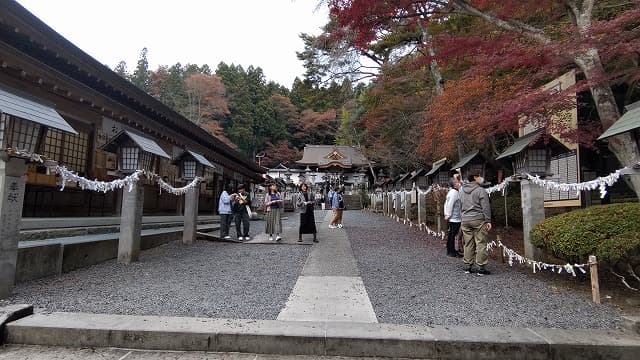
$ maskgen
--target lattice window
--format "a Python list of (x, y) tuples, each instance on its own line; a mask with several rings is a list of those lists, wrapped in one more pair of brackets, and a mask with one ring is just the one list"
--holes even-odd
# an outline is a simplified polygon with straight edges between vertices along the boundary
[(44, 155), (49, 158), (56, 160), (59, 164), (79, 173), (83, 173), (86, 171), (88, 154), (89, 137), (88, 133), (80, 132), (76, 135), (67, 133), (57, 129), (48, 129), (45, 140), (44, 151)]
[(187, 179), (191, 179), (195, 178), (196, 174), (197, 165), (196, 161), (192, 160), (184, 160), (182, 165), (183, 167), (183, 178)]
[(11, 116), (7, 114), (1, 114), (0, 121), (0, 144), (4, 147), (10, 147), (31, 152), (36, 152), (36, 146), (41, 125), (33, 122)]
[[(576, 153), (573, 151), (552, 157), (550, 164), (550, 171), (553, 175), (548, 179), (561, 183), (574, 183), (578, 182), (578, 176), (577, 157)], [(579, 198), (578, 192), (573, 191), (567, 191), (551, 190), (545, 189), (544, 196), (544, 201), (575, 200)]]
[(439, 172), (438, 173), (437, 180), (437, 184), (441, 186), (446, 186), (448, 185), (449, 177), (448, 172), (441, 171)]
[(144, 151), (141, 150), (142, 155), (141, 158), (141, 165), (143, 170), (155, 171), (154, 157), (151, 153)]
[(534, 173), (545, 173), (547, 169), (547, 164), (546, 149), (528, 149), (527, 151), (529, 172)]
[(133, 171), (138, 170), (138, 159), (139, 147), (121, 147), (121, 170), (126, 171)]

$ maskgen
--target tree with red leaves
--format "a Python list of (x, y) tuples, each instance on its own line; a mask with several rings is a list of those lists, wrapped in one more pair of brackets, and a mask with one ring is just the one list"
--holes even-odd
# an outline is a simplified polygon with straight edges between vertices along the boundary
[(224, 85), (220, 77), (216, 75), (212, 75), (197, 73), (191, 75), (185, 79), (186, 93), (189, 99), (188, 108), (188, 118), (197, 124), (201, 124), (204, 119), (221, 119), (229, 115), (228, 102)]
[[(475, 129), (485, 130), (479, 138), (491, 134), (494, 128), (509, 130), (521, 116), (543, 122), (552, 114), (569, 106), (571, 94), (587, 89), (593, 99), (601, 127), (606, 128), (620, 117), (619, 107), (615, 100), (612, 85), (624, 83), (634, 96), (638, 96), (637, 85), (639, 79), (637, 51), (640, 46), (640, 1), (611, 0), (596, 2), (592, 0), (535, 0), (508, 1), (494, 0), (399, 0), (395, 1), (371, 0), (328, 0), (328, 4), (336, 25), (332, 35), (349, 39), (351, 46), (369, 49), (386, 40), (400, 26), (417, 29), (426, 26), (434, 30), (433, 46), (438, 50), (436, 57), (428, 56), (422, 58), (424, 63), (437, 59), (454, 78), (450, 85), (445, 84), (445, 94), (449, 89), (459, 94), (465, 94), (465, 89), (475, 89), (481, 83), (486, 83), (485, 91), (474, 92), (484, 100), (480, 103), (467, 95), (467, 102), (459, 102), (459, 111), (449, 112), (449, 120), (464, 124), (470, 134)], [(640, 153), (635, 142), (628, 133), (609, 139), (609, 147), (623, 165), (632, 165), (640, 161)], [(570, 69), (577, 69), (584, 79), (574, 87), (553, 93), (541, 90), (539, 86)], [(425, 126), (433, 126), (429, 118), (437, 119), (447, 113), (439, 99), (427, 110)], [(640, 179), (632, 177), (633, 188), (640, 197)], [(472, 113), (485, 118), (477, 122)], [(422, 41), (416, 37), (415, 44)], [(448, 100), (454, 100), (450, 93)]]

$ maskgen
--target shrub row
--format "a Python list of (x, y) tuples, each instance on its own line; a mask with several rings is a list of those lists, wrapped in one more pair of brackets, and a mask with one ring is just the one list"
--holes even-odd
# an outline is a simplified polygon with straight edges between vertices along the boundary
[(534, 227), (531, 232), (531, 241), (533, 245), (549, 251), (556, 257), (572, 262), (585, 262), (589, 255), (595, 255), (604, 261), (614, 264), (622, 259), (636, 256), (640, 250), (640, 203), (623, 203), (607, 205), (594, 206), (558, 215), (545, 219)]

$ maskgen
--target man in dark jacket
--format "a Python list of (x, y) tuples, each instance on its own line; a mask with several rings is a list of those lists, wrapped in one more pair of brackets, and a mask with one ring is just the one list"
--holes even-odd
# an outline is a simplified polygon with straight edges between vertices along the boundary
[(249, 234), (250, 226), (250, 220), (247, 207), (252, 205), (249, 193), (246, 192), (244, 184), (240, 184), (237, 189), (237, 193), (232, 195), (232, 211), (234, 215), (237, 236), (239, 241), (246, 241), (250, 240)]
[(486, 275), (491, 274), (485, 267), (488, 262), (488, 258), (486, 246), (488, 233), (491, 229), (491, 212), (489, 196), (485, 189), (479, 185), (485, 182), (479, 173), (471, 173), (468, 178), (469, 182), (464, 184), (460, 189), (459, 193), (461, 204), (461, 224), (464, 242), (464, 272), (469, 273), (474, 271), (472, 267), (474, 263), (478, 266), (477, 274), (481, 275)]

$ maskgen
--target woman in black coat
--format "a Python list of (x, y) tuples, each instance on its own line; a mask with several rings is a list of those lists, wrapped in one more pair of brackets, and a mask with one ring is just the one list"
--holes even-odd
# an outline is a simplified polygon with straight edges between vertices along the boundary
[(308, 192), (308, 187), (304, 182), (300, 187), (300, 192), (297, 199), (297, 206), (301, 209), (300, 220), (299, 235), (298, 242), (302, 242), (302, 234), (313, 234), (313, 242), (318, 242), (316, 235), (317, 232), (315, 224), (314, 209), (314, 196)]

